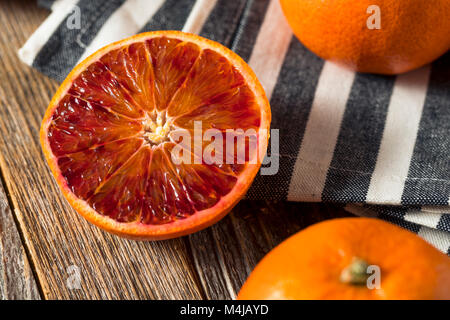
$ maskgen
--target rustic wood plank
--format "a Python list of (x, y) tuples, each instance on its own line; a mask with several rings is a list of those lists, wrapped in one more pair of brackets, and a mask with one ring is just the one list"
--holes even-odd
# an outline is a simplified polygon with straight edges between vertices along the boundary
[(275, 203), (262, 201), (241, 201), (233, 210), (233, 212), (219, 223), (208, 229), (190, 236), (189, 238), (198, 273), (208, 299), (231, 299), (235, 298), (240, 288), (252, 270), (265, 254), (285, 239), (308, 226), (323, 220), (333, 218), (351, 216), (348, 212), (334, 206), (326, 204), (319, 204), (279, 202)]
[(21, 241), (20, 236), (15, 224), (13, 217), (2, 182), (0, 180), (0, 300), (36, 300), (41, 298), (31, 269), (27, 259), (26, 253)]
[[(202, 298), (202, 292), (185, 238), (156, 242), (138, 242), (121, 239), (103, 232), (89, 224), (73, 211), (61, 195), (45, 163), (39, 144), (39, 124), (49, 101), (58, 84), (21, 63), (17, 57), (17, 50), (49, 13), (35, 7), (35, 1), (0, 1), (0, 19), (2, 26), (0, 37), (0, 143), (0, 165), (16, 216), (45, 298), (50, 299), (163, 299)], [(79, 272), (79, 289), (77, 278)]]

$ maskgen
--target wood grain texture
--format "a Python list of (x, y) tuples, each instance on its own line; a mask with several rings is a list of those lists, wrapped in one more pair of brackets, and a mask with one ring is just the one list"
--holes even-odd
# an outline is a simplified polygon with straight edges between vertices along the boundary
[[(36, 9), (34, 1), (0, 1), (0, 19), (2, 26), (0, 37), (0, 51), (2, 56), (0, 62), (0, 164), (13, 205), (15, 214), (23, 234), (45, 298), (56, 299), (160, 299), (202, 298), (200, 286), (184, 239), (159, 242), (138, 242), (126, 240), (107, 234), (90, 225), (75, 213), (62, 197), (45, 163), (39, 144), (38, 133), (41, 119), (57, 84), (21, 63), (17, 56), (17, 50), (49, 13), (44, 10)], [(79, 272), (80, 278), (78, 290), (76, 277)]]
[[(42, 292), (43, 299), (233, 299), (250, 272), (256, 264), (268, 251), (290, 235), (315, 222), (328, 218), (347, 215), (344, 211), (327, 205), (291, 203), (280, 202), (276, 203), (243, 201), (222, 221), (210, 228), (187, 237), (162, 242), (139, 242), (124, 240), (106, 233), (91, 225), (73, 211), (62, 196), (45, 163), (39, 143), (39, 126), (47, 105), (58, 86), (56, 82), (47, 78), (18, 60), (17, 51), (50, 12), (36, 8), (35, 1), (24, 0), (8, 1), (2, 0), (0, 6), (0, 168), (18, 226)], [(19, 259), (24, 259), (23, 253), (14, 255)], [(3, 213), (12, 214), (6, 208)]]
[(310, 225), (328, 219), (351, 216), (348, 212), (334, 206), (326, 204), (296, 203), (256, 201), (241, 201), (229, 216), (210, 228), (189, 236), (196, 267), (205, 291), (206, 299), (234, 299), (243, 283), (256, 265), (269, 251), (288, 237)]
[(29, 265), (25, 250), (22, 245), (21, 239), (15, 224), (3, 185), (0, 180), (0, 300), (33, 300), (40, 299), (40, 295), (32, 272)]

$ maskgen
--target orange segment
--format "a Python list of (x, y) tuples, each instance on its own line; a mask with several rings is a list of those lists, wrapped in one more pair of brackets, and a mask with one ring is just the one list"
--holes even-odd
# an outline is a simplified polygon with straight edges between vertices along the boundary
[(61, 172), (72, 192), (78, 197), (85, 199), (90, 198), (96, 190), (98, 186), (106, 180), (124, 164), (143, 144), (143, 139), (131, 139), (121, 140), (108, 143), (92, 149), (88, 149), (80, 152), (68, 154), (57, 159)]
[(109, 112), (99, 104), (94, 103), (90, 103), (82, 99), (74, 97), (69, 94), (64, 96), (56, 106), (47, 130), (52, 151), (56, 155), (61, 155), (76, 152), (109, 142), (133, 136), (142, 130), (142, 125), (136, 121), (130, 120), (114, 113)]
[[(183, 187), (195, 210), (200, 211), (209, 208), (215, 204), (233, 188), (237, 181), (237, 176), (232, 173), (228, 168), (227, 165), (223, 165), (226, 169), (224, 170), (217, 166), (213, 165), (208, 165), (204, 163), (198, 164), (172, 163), (172, 165), (175, 169), (176, 174), (182, 182)], [(170, 153), (173, 146), (169, 145), (166, 147), (167, 157), (170, 157)]]
[(186, 113), (193, 109), (202, 105), (211, 103), (211, 100), (219, 95), (224, 98), (228, 95), (233, 95), (235, 89), (245, 84), (242, 76), (229, 60), (225, 58), (215, 51), (207, 49), (204, 49), (198, 60), (187, 77), (186, 81), (173, 98), (169, 106), (168, 114), (172, 116), (181, 115)]
[(153, 66), (155, 73), (155, 93), (156, 107), (160, 110), (166, 109), (172, 97), (185, 80), (188, 74), (200, 53), (200, 48), (193, 43), (187, 43), (177, 39), (162, 37), (150, 39), (146, 43), (152, 56)]
[(91, 207), (98, 212), (120, 222), (126, 222), (138, 220), (142, 210), (143, 197), (145, 193), (145, 188), (147, 184), (148, 172), (148, 168), (151, 156), (151, 149), (146, 146), (140, 149), (126, 164), (112, 175), (112, 177), (103, 184), (99, 186), (92, 197), (87, 200)]
[(137, 43), (120, 49), (114, 50), (103, 56), (100, 60), (113, 75), (116, 80), (122, 85), (123, 90), (127, 90), (137, 105), (146, 111), (152, 111), (155, 105), (154, 98), (154, 72), (151, 62), (151, 58), (146, 46), (141, 43)]
[[(122, 236), (138, 239), (164, 239), (195, 232), (219, 220), (239, 201), (249, 187), (261, 164), (258, 152), (266, 150), (270, 120), (270, 108), (262, 88), (252, 71), (238, 56), (219, 44), (194, 35), (173, 31), (160, 31), (141, 34), (107, 46), (86, 59), (71, 72), (52, 99), (42, 124), (41, 139), (45, 156), (63, 193), (75, 209), (88, 220), (106, 230)], [(234, 139), (227, 143), (227, 135), (230, 130), (243, 137), (243, 144)], [(190, 133), (186, 140), (180, 141), (174, 138), (177, 132)], [(200, 143), (196, 140), (196, 122), (201, 124)], [(217, 129), (210, 135), (208, 129)]]
[(171, 222), (179, 218), (185, 218), (191, 215), (195, 212), (192, 201), (187, 193), (184, 185), (173, 169), (170, 163), (170, 155), (167, 156), (165, 148), (158, 148), (154, 150), (146, 192), (144, 199), (144, 206), (142, 214), (141, 221), (146, 224), (162, 224)]
[(96, 61), (90, 65), (75, 79), (69, 91), (71, 95), (82, 98), (88, 102), (98, 104), (121, 115), (127, 116), (133, 118), (139, 118), (144, 115), (143, 111), (133, 99), (129, 92), (122, 87), (117, 79), (108, 69), (104, 64), (99, 61)]
[(194, 129), (194, 121), (201, 121), (203, 130), (212, 128), (222, 130), (240, 128), (244, 130), (251, 128), (257, 129), (260, 124), (260, 111), (255, 103), (253, 93), (246, 85), (241, 87), (233, 88), (217, 95), (197, 108), (193, 108), (191, 111), (176, 118), (174, 124), (182, 128), (190, 129)]

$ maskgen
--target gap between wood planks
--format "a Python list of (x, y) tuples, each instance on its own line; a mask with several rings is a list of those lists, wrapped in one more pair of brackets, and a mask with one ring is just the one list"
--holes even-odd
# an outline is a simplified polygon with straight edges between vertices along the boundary
[(0, 300), (38, 300), (42, 297), (42, 292), (36, 279), (36, 275), (30, 254), (23, 236), (20, 231), (19, 225), (13, 213), (14, 209), (10, 198), (8, 194), (4, 189), (5, 181), (0, 167)]

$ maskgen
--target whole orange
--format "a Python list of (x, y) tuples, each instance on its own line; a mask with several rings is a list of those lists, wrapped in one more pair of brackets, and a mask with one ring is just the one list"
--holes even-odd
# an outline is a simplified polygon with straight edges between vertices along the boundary
[(429, 63), (447, 51), (450, 47), (450, 1), (446, 0), (356, 0), (280, 0), (285, 15), (295, 34), (305, 46), (321, 57), (350, 67), (361, 72), (385, 74), (399, 74), (419, 67)]
[(325, 221), (309, 227), (286, 240), (268, 254), (255, 268), (240, 291), (238, 299), (379, 299), (450, 299), (450, 258), (433, 247), (416, 235), (404, 229), (378, 219), (370, 218), (343, 218)]

